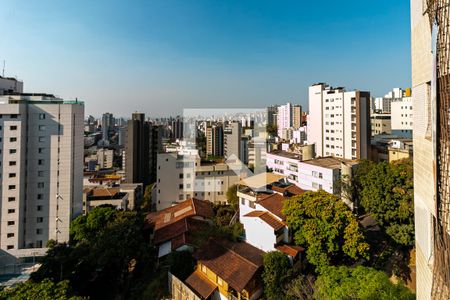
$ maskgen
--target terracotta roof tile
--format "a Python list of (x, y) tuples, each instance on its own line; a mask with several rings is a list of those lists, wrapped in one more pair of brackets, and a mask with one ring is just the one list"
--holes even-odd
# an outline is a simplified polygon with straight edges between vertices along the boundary
[(305, 250), (302, 247), (293, 245), (280, 245), (276, 247), (276, 249), (292, 257), (296, 257), (299, 252), (303, 252)]
[(257, 217), (259, 218), (270, 226), (275, 230), (278, 230), (286, 226), (286, 224), (277, 219), (277, 218), (270, 213), (269, 212), (259, 211), (255, 210), (243, 216), (246, 217)]
[(286, 218), (284, 214), (282, 214), (283, 204), (284, 200), (286, 200), (286, 198), (279, 194), (276, 193), (269, 195), (255, 202), (259, 204), (270, 212), (283, 220)]
[(180, 203), (157, 212), (149, 213), (146, 218), (146, 228), (150, 228), (153, 227), (155, 231), (160, 228), (164, 227), (183, 219), (187, 217), (196, 216), (200, 216), (206, 218), (212, 218), (214, 214), (212, 207), (212, 203), (208, 201), (192, 198), (187, 200)]
[(234, 289), (240, 292), (249, 284), (254, 277), (258, 275), (262, 268), (263, 263), (262, 256), (264, 252), (244, 242), (238, 243), (222, 240), (214, 240), (210, 239), (206, 245), (194, 253), (194, 257), (230, 285)]
[(211, 281), (204, 275), (199, 271), (197, 270), (189, 276), (186, 280), (185, 283), (188, 285), (204, 299), (207, 299), (214, 291), (217, 287), (218, 286)]
[(171, 224), (155, 230), (153, 240), (154, 245), (159, 245), (165, 242), (173, 239), (188, 232), (198, 232), (205, 229), (210, 225), (205, 221), (199, 220), (191, 218), (185, 218)]

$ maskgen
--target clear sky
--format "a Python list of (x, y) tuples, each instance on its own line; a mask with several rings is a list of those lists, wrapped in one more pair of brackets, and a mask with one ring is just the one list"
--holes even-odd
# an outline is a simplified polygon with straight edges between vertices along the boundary
[(78, 98), (86, 102), (86, 114), (99, 115), (107, 110), (119, 116), (128, 116), (134, 111), (141, 111), (151, 116), (176, 115), (184, 108), (261, 107), (277, 103), (291, 102), (307, 105), (307, 87), (314, 82), (326, 82), (334, 86), (345, 86), (349, 89), (369, 90), (375, 96), (381, 96), (394, 87), (406, 87), (410, 85), (410, 43), (409, 0), (324, 0), (320, 1), (208, 0), (94, 1), (52, 0), (28, 1), (2, 0), (0, 6), (0, 61), (6, 60), (6, 74), (24, 80), (26, 92), (48, 92), (67, 98)]

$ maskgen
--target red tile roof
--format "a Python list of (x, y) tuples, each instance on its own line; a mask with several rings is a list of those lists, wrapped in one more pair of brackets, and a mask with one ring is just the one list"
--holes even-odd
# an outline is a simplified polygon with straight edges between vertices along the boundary
[(280, 245), (276, 247), (276, 249), (292, 257), (296, 257), (299, 252), (303, 252), (305, 250), (302, 247), (293, 245)]
[(257, 204), (259, 204), (270, 212), (283, 220), (287, 217), (283, 214), (282, 215), (283, 203), (287, 198), (286, 198), (279, 194), (275, 193), (267, 196), (261, 199), (256, 201)]
[(278, 230), (286, 226), (286, 224), (282, 222), (275, 217), (270, 213), (268, 212), (255, 210), (243, 216), (246, 217), (257, 217), (259, 218), (270, 226), (275, 230)]
[[(194, 232), (199, 232), (205, 230), (210, 225), (206, 221), (189, 218), (185, 218), (171, 224), (155, 230), (153, 240), (154, 245), (159, 245), (167, 241), (177, 238), (176, 243), (180, 243), (181, 236), (182, 236), (189, 232), (193, 233)], [(186, 242), (186, 237), (183, 237), (183, 241)]]
[(146, 228), (152, 228), (155, 230), (169, 225), (183, 219), (187, 217), (195, 216), (199, 216), (211, 219), (214, 215), (212, 203), (208, 201), (192, 198), (187, 200), (168, 208), (162, 210), (157, 212), (149, 213), (146, 218)]
[(189, 276), (186, 280), (185, 283), (189, 286), (196, 292), (204, 299), (206, 299), (217, 289), (217, 285), (211, 281), (203, 274), (198, 270), (197, 270)]
[(259, 272), (262, 270), (263, 262), (262, 256), (264, 252), (245, 242), (235, 243), (224, 240), (216, 240), (210, 239), (208, 243), (203, 247), (195, 252), (194, 256), (200, 263), (204, 265), (230, 285), (234, 289), (240, 293), (251, 281), (255, 276), (259, 276)]

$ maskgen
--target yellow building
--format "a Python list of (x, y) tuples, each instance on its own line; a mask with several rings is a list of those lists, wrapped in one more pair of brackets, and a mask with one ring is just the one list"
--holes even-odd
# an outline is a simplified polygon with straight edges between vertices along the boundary
[(195, 271), (186, 280), (186, 284), (202, 299), (218, 299), (223, 298), (241, 300), (249, 300), (258, 299), (262, 294), (262, 286), (260, 277), (263, 266), (263, 261), (262, 256), (264, 252), (244, 242), (236, 243), (224, 240), (217, 241), (211, 239), (207, 244), (196, 252), (194, 256), (197, 260), (197, 266)]

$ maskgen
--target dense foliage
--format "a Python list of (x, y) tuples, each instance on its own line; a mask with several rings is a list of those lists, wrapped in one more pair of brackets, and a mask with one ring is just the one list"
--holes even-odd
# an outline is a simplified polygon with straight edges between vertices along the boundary
[(117, 210), (112, 207), (107, 206), (94, 208), (87, 216), (80, 216), (74, 220), (70, 229), (72, 240), (70, 246), (66, 244), (59, 244), (52, 247), (44, 258), (40, 269), (31, 276), (31, 281), (38, 282), (47, 278), (55, 282), (63, 280), (69, 280), (71, 286), (77, 295), (88, 296), (92, 299), (123, 297), (131, 292), (130, 283), (145, 269), (153, 269), (151, 250), (143, 235), (143, 218), (135, 212)]
[(278, 251), (272, 251), (274, 252), (269, 252), (264, 255), (263, 260), (264, 270), (262, 275), (262, 279), (264, 284), (264, 293), (268, 300), (278, 300), (285, 299), (284, 287), (287, 283), (291, 275), (291, 266), (289, 260), (286, 255)]
[(0, 292), (0, 299), (19, 300), (27, 299), (28, 300), (80, 300), (84, 298), (75, 296), (69, 287), (69, 281), (62, 281), (55, 283), (48, 279), (45, 279), (40, 282), (36, 283), (29, 281), (19, 284), (15, 287), (11, 289), (5, 289)]
[(239, 206), (239, 199), (237, 195), (237, 185), (235, 184), (231, 186), (230, 186), (227, 191), (226, 194), (227, 201), (230, 206), (236, 211), (238, 210)]
[(321, 190), (316, 192), (308, 192), (285, 201), (283, 212), (286, 216), (286, 220), (289, 226), (294, 231), (294, 239), (297, 244), (306, 248), (306, 257), (309, 262), (316, 267), (316, 271), (320, 272), (325, 267), (337, 263), (353, 262), (361, 258), (368, 259), (369, 253), (369, 246), (365, 239), (362, 229), (357, 220), (345, 204), (338, 197)]
[(348, 299), (362, 299), (397, 300), (404, 300), (415, 299), (415, 296), (404, 286), (400, 283), (394, 284), (390, 281), (388, 276), (383, 272), (370, 268), (359, 266), (355, 268), (341, 266), (339, 267), (330, 267), (318, 277), (315, 283), (315, 299), (333, 300)]
[(355, 179), (356, 184), (359, 188), (360, 192), (360, 203), (366, 212), (370, 213), (373, 217), (385, 231), (396, 243), (406, 246), (414, 246), (414, 218), (413, 195), (413, 168), (411, 160), (401, 161), (390, 163), (383, 162), (378, 164), (364, 163), (364, 173), (359, 169), (359, 175)]

